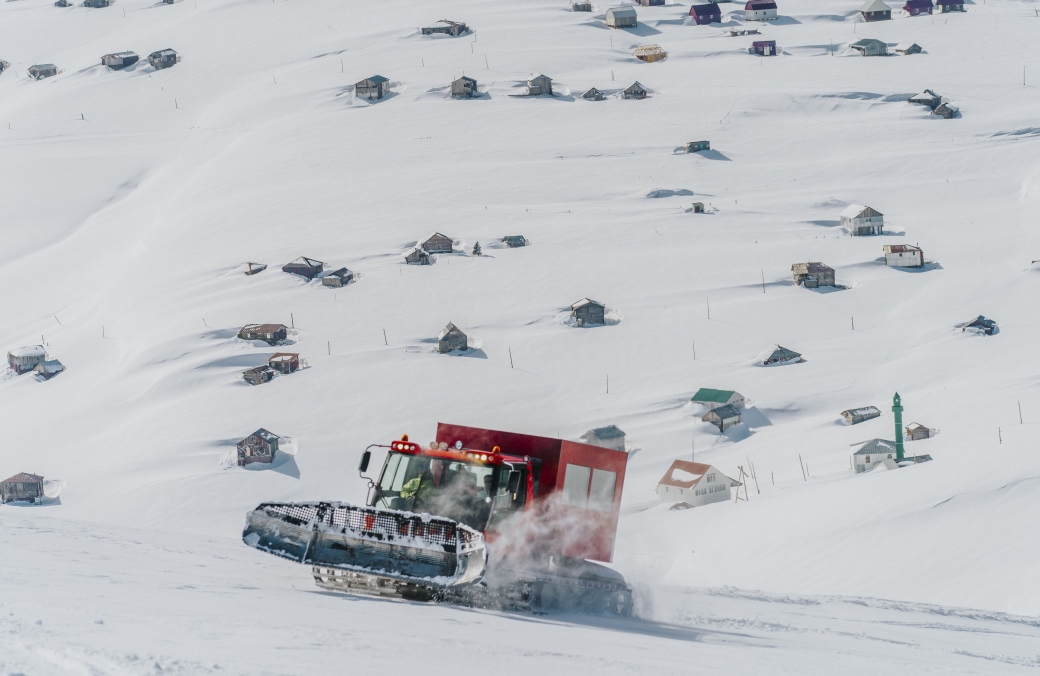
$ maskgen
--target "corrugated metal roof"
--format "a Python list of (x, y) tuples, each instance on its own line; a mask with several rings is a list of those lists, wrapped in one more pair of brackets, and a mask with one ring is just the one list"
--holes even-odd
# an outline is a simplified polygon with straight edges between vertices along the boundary
[(932, 0), (908, 0), (903, 7), (920, 8), (932, 8), (933, 6)]
[(606, 308), (603, 304), (588, 298), (584, 298), (571, 305), (572, 310), (575, 310), (581, 307), (588, 305), (594, 305)]
[(636, 11), (633, 7), (615, 7), (607, 10), (607, 15), (617, 18), (634, 18), (637, 16)]
[(896, 452), (895, 442), (882, 439), (874, 439), (867, 442), (858, 450), (853, 455), (868, 455), (894, 453)]
[(726, 420), (740, 417), (740, 410), (731, 404), (726, 404), (710, 411), (703, 416), (701, 420), (705, 420), (716, 417), (721, 420)]
[(777, 9), (776, 3), (771, 0), (749, 0), (745, 6), (745, 10), (755, 10), (759, 11), (771, 9)]
[(690, 12), (691, 15), (702, 16), (721, 15), (721, 10), (717, 3), (708, 3), (710, 4), (696, 5), (692, 6)]
[(378, 75), (376, 75), (365, 79), (370, 82), (374, 84), (379, 84), (383, 83), (388, 82), (388, 78)]
[(708, 388), (700, 388), (690, 400), (696, 402), (720, 403), (725, 404), (735, 393), (735, 391), (720, 390)]
[(15, 357), (46, 356), (46, 351), (44, 347), (40, 345), (33, 345), (31, 346), (26, 346), (12, 350), (9, 354)]
[(43, 478), (42, 476), (26, 473), (19, 473), (3, 481), (2, 483), (25, 483), (42, 482)]
[(878, 413), (880, 416), (880, 411), (877, 407), (873, 406), (868, 406), (847, 410), (842, 412), (842, 415), (847, 414), (854, 416), (859, 416), (868, 414), (873, 413)]
[(867, 0), (863, 6), (861, 7), (859, 11), (864, 12), (868, 12), (891, 11), (891, 7), (881, 0)]

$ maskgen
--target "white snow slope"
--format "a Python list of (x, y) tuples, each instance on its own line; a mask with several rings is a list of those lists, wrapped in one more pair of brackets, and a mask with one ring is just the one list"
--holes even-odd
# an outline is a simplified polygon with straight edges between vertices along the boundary
[[(108, 9), (57, 8), (48, 0), (0, 3), (0, 122), (0, 348), (40, 343), (68, 369), (48, 382), (6, 373), (0, 380), (0, 479), (24, 471), (67, 482), (58, 502), (35, 508), (0, 506), (0, 674), (315, 673), (416, 669), (444, 674), (487, 654), (499, 672), (645, 673), (1033, 673), (1040, 664), (1040, 497), (1038, 332), (1040, 144), (1036, 2), (986, 1), (958, 13), (863, 24), (851, 0), (781, 0), (779, 21), (759, 26), (786, 54), (768, 59), (747, 54), (752, 37), (722, 37), (722, 27), (689, 25), (687, 3), (639, 9), (637, 30), (608, 31), (602, 13), (572, 13), (559, 0), (346, 2), (331, 0), (123, 0)], [(637, 589), (639, 618), (627, 621), (488, 613), (318, 594), (303, 568), (253, 551), (238, 541), (245, 512), (262, 500), (365, 499), (355, 468), (362, 448), (406, 434), (424, 442), (442, 421), (575, 439), (589, 428), (617, 423), (633, 446), (614, 564)], [(695, 456), (734, 477), (754, 464), (748, 499), (678, 512), (657, 504), (653, 489), (673, 458), (689, 458)], [(850, 443), (894, 435), (890, 399), (898, 390), (910, 421), (942, 430), (936, 438), (906, 444), (935, 461), (908, 469), (853, 475)], [(277, 350), (235, 338), (241, 325), (283, 321), (310, 368), (253, 388), (239, 374)], [(297, 454), (270, 471), (226, 468), (234, 443), (260, 426), (295, 440)], [(685, 402), (700, 387), (735, 389), (750, 400), (744, 423), (721, 436)], [(301, 254), (361, 273), (359, 283), (334, 290), (279, 271)], [(404, 266), (402, 255), (435, 230), (487, 255), (444, 254), (433, 267)], [(172, 69), (104, 70), (99, 56), (130, 48), (143, 56), (169, 46), (184, 56)], [(837, 213), (853, 202), (884, 212), (887, 236), (853, 238), (840, 230)], [(789, 266), (809, 259), (833, 266), (845, 291), (818, 292), (792, 286)], [(567, 306), (585, 296), (616, 310), (620, 323), (584, 330), (567, 325)], [(864, 37), (921, 44), (922, 55), (866, 58), (849, 55), (847, 44)], [(917, 242), (934, 265), (917, 272), (884, 267), (882, 245)], [(433, 338), (451, 320), (480, 348), (460, 357), (436, 354)], [(963, 116), (938, 120), (905, 99), (927, 87), (951, 99)], [(353, 98), (352, 83), (376, 73), (393, 81), (393, 95), (373, 104)], [(419, 27), (444, 17), (466, 21), (477, 33), (457, 38), (420, 36)], [(760, 369), (753, 357), (777, 343), (804, 354), (802, 364)], [(446, 86), (465, 72), (488, 91), (479, 100), (451, 100)], [(512, 97), (538, 71), (554, 78), (557, 97)], [(954, 327), (981, 314), (999, 321), (1000, 333), (982, 338)], [(883, 417), (849, 428), (839, 411), (867, 404), (882, 408)], [(632, 48), (658, 42), (670, 56), (652, 65), (632, 58)], [(615, 93), (637, 79), (652, 92), (646, 100), (621, 100)], [(25, 77), (35, 63), (55, 63), (63, 72), (40, 82)], [(673, 150), (704, 138), (713, 151), (686, 156)], [(723, 5), (726, 26), (743, 23), (741, 5)], [(494, 246), (515, 233), (532, 240), (526, 249)], [(579, 98), (592, 85), (612, 95), (601, 103)], [(271, 266), (258, 276), (241, 274), (247, 260)], [(654, 190), (691, 190), (694, 196), (646, 197)], [(694, 216), (692, 200), (717, 210)]]

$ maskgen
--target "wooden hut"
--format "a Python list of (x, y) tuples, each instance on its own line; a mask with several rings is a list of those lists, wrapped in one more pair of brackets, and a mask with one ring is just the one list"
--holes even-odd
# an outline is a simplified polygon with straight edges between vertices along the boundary
[(129, 51), (125, 51), (117, 53), (107, 54), (101, 58), (101, 64), (113, 70), (119, 70), (131, 66), (139, 61), (139, 57), (135, 52)]
[(438, 351), (441, 353), (447, 353), (456, 350), (468, 350), (468, 337), (450, 321), (438, 336)]
[(276, 371), (268, 366), (262, 366), (250, 369), (243, 372), (243, 378), (251, 385), (258, 385), (271, 381), (276, 375)]
[(730, 403), (710, 410), (700, 419), (704, 422), (708, 422), (717, 426), (721, 432), (725, 432), (729, 428), (740, 423), (741, 419), (740, 409)]
[(268, 361), (268, 366), (272, 369), (283, 374), (291, 374), (300, 368), (300, 359), (298, 353), (284, 353), (280, 352), (271, 356)]
[(706, 140), (701, 141), (687, 142), (684, 147), (686, 153), (693, 153), (708, 150), (710, 150), (710, 142)]
[(552, 84), (552, 78), (541, 74), (535, 74), (526, 81), (527, 96), (553, 95)]
[(11, 63), (1, 59), (0, 60), (0, 74), (1, 74), (10, 68)]
[(16, 374), (22, 374), (31, 371), (39, 364), (47, 360), (47, 356), (46, 349), (41, 345), (33, 345), (19, 348), (8, 353), (8, 363), (11, 370)]
[(43, 482), (43, 476), (27, 473), (20, 473), (0, 482), (0, 502), (30, 502), (39, 504), (44, 497)]
[(451, 84), (451, 96), (461, 98), (471, 98), (479, 95), (478, 84), (475, 79), (467, 76), (463, 76), (455, 80)]
[(909, 98), (908, 101), (914, 104), (924, 105), (933, 110), (941, 104), (942, 100), (941, 96), (929, 89), (925, 89), (924, 91)]
[(696, 202), (692, 203), (692, 213), (705, 213), (705, 207), (704, 203), (700, 202)]
[(649, 44), (639, 46), (634, 50), (633, 55), (638, 59), (650, 63), (660, 61), (666, 58), (667, 54), (661, 46), (656, 44)]
[(796, 285), (801, 285), (807, 288), (817, 288), (823, 286), (835, 286), (835, 274), (833, 269), (823, 263), (817, 262), (806, 262), (792, 265), (793, 278)]
[(254, 463), (272, 463), (279, 447), (280, 437), (260, 427), (260, 429), (237, 443), (238, 466)]
[(325, 264), (320, 261), (302, 256), (282, 266), (283, 272), (298, 275), (311, 280), (325, 269)]
[(777, 19), (777, 4), (772, 0), (749, 0), (745, 6), (745, 21), (768, 21)]
[(346, 286), (355, 280), (355, 274), (344, 266), (321, 278), (322, 285), (330, 287), (338, 288)]
[(53, 64), (37, 64), (30, 67), (27, 71), (28, 76), (36, 81), (54, 76), (58, 73), (57, 67)]
[(777, 50), (776, 43), (773, 39), (768, 41), (754, 41), (752, 45), (751, 52), (756, 55), (763, 56), (773, 56), (777, 55)]
[(932, 429), (915, 422), (908, 425), (905, 428), (906, 437), (910, 440), (921, 440), (929, 438), (932, 436)]
[(510, 248), (517, 248), (526, 246), (530, 243), (523, 235), (515, 235), (513, 236), (506, 236), (501, 240)]
[(662, 0), (637, 0), (638, 4), (645, 6), (664, 6), (666, 1)]
[(57, 0), (53, 3), (55, 7), (70, 7), (74, 6), (74, 3), (67, 0)]
[(441, 34), (445, 34), (457, 37), (470, 31), (468, 27), (464, 22), (458, 22), (445, 19), (436, 22), (441, 25), (421, 28), (422, 35)]
[(845, 208), (840, 214), (840, 224), (848, 229), (851, 235), (860, 236), (879, 235), (883, 234), (884, 220), (883, 214), (869, 207), (863, 205), (853, 204)]
[(709, 388), (701, 388), (690, 398), (690, 402), (704, 405), (711, 409), (717, 408), (724, 405), (732, 405), (738, 408), (745, 408), (746, 404), (744, 396), (735, 391), (720, 390)]
[(382, 99), (390, 90), (390, 84), (388, 79), (379, 75), (375, 75), (355, 83), (355, 97), (371, 100), (375, 100)]
[(593, 325), (601, 325), (605, 324), (605, 315), (606, 309), (605, 305), (587, 298), (584, 298), (571, 305), (571, 314), (578, 326)]
[(438, 232), (436, 232), (420, 244), (421, 248), (425, 251), (432, 254), (441, 253), (452, 253), (453, 249), (453, 241), (448, 237)]
[(614, 424), (606, 427), (596, 428), (588, 431), (580, 437), (581, 441), (586, 444), (609, 449), (626, 452), (626, 434)]
[(926, 14), (930, 16), (933, 12), (933, 5), (932, 0), (907, 0), (902, 9), (907, 12), (912, 17)]
[(259, 273), (267, 269), (267, 264), (258, 263), (254, 262), (247, 262), (247, 269), (245, 272), (246, 275), (254, 275)]
[(859, 10), (861, 14), (866, 22), (873, 22), (891, 19), (891, 7), (881, 0), (867, 0)]
[(872, 419), (880, 417), (880, 411), (875, 405), (842, 411), (840, 415), (850, 424), (853, 425)]
[(797, 363), (804, 361), (801, 354), (778, 345), (776, 347), (763, 362), (763, 366), (785, 365), (783, 364)]
[(239, 332), (237, 337), (243, 340), (255, 341), (258, 340), (274, 345), (287, 339), (287, 334), (288, 328), (282, 324), (251, 324), (243, 327)]
[(623, 98), (628, 99), (645, 99), (647, 96), (647, 89), (637, 81), (623, 90)]
[(36, 365), (33, 369), (34, 374), (46, 380), (47, 380), (64, 371), (65, 369), (64, 365), (58, 360), (47, 360)]
[(433, 262), (433, 260), (429, 253), (418, 247), (417, 247), (405, 256), (406, 264), (429, 265)]
[(912, 245), (885, 245), (883, 249), (886, 265), (892, 267), (923, 267), (924, 263), (923, 252), (919, 247)]
[(916, 43), (898, 43), (893, 49), (894, 54), (907, 55), (918, 54), (922, 52), (921, 46)]
[(636, 11), (633, 7), (628, 6), (624, 7), (616, 7), (608, 9), (605, 16), (606, 20), (606, 25), (611, 28), (633, 28), (637, 26), (637, 15)]
[(572, 2), (571, 7), (573, 12), (592, 12), (592, 2), (585, 0), (580, 0), (576, 2)]
[(959, 108), (948, 102), (943, 102), (933, 110), (931, 114), (939, 116), (945, 119), (950, 119), (959, 115)]
[(598, 89), (593, 87), (588, 90), (582, 94), (582, 98), (588, 100), (597, 101), (601, 101), (605, 100), (606, 96)]
[(888, 54), (886, 42), (875, 39), (866, 38), (857, 41), (851, 44), (850, 47), (864, 56), (876, 56)]
[(729, 500), (731, 488), (741, 485), (738, 481), (729, 478), (712, 465), (682, 460), (675, 460), (657, 485), (656, 492), (662, 502), (678, 503), (687, 507), (694, 507)]
[(965, 12), (963, 0), (937, 0), (937, 5), (940, 9), (940, 13), (957, 12)]
[(692, 5), (688, 15), (694, 17), (696, 25), (704, 25), (714, 23), (721, 23), (721, 9), (717, 3), (713, 2), (708, 4)]
[(181, 57), (172, 49), (168, 48), (154, 52), (149, 55), (149, 64), (156, 70), (164, 69), (172, 67), (181, 61)]
[(83, 6), (89, 8), (103, 8), (111, 6), (115, 0), (84, 0)]

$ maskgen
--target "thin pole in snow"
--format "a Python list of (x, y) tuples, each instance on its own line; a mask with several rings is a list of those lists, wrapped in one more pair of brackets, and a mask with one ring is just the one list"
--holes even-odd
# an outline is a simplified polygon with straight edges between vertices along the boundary
[(327, 341), (327, 346), (328, 354), (330, 357), (331, 353), (331, 345), (330, 341)]
[(511, 348), (509, 348), (509, 354), (511, 369), (513, 369), (514, 368), (512, 355), (511, 352)]
[(773, 471), (771, 471), (771, 476), (772, 484), (775, 485), (775, 476)]
[(103, 338), (105, 338), (106, 337), (105, 332), (105, 328), (104, 326), (102, 327), (103, 331)]
[(696, 360), (696, 356), (695, 341), (692, 341), (693, 355), (694, 360)]
[(425, 63), (424, 65), (424, 59), (421, 59), (422, 66), (424, 67)]
[(806, 474), (805, 465), (803, 464), (801, 455), (799, 453), (799, 461), (803, 476), (803, 481), (807, 480), (806, 479)]
[(710, 300), (706, 298), (707, 314), (707, 318), (710, 319)]
[(489, 64), (488, 66), (487, 56), (485, 55), (486, 70), (487, 68), (489, 71)]
[(294, 324), (294, 317), (292, 312), (291, 314), (291, 328), (295, 329)]
[(58, 323), (60, 324), (58, 325), (62, 325), (60, 321), (56, 316), (56, 314), (54, 317), (57, 322)]
[(766, 292), (764, 280), (764, 269), (762, 269), (762, 288), (764, 295)]
[(202, 320), (204, 324), (207, 328), (209, 328), (207, 323), (206, 322), (206, 321), (203, 317)]
[(1002, 444), (1002, 433), (1000, 428), (998, 426), (998, 443)]
[(385, 329), (383, 329), (384, 338), (384, 342), (387, 347), (388, 345), (388, 343)]
[(177, 100), (175, 97), (175, 109), (179, 109), (179, 105)]
[(1020, 420), (1020, 424), (1023, 424), (1022, 417), (1022, 415), (1021, 404), (1019, 400), (1018, 404), (1018, 408)]
[(344, 73), (344, 65), (342, 57), (341, 60), (341, 73)]
[(854, 322), (854, 317), (851, 317), (851, 330), (855, 331)]
[(606, 378), (606, 393), (609, 394), (609, 375), (607, 375)]

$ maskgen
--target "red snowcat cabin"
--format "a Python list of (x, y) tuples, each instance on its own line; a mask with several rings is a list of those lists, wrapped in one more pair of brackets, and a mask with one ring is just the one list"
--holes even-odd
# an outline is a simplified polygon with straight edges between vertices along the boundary
[[(461, 440), (463, 448), (491, 452), (497, 445), (503, 454), (530, 458), (534, 471), (532, 484), (534, 505), (544, 506), (553, 497), (552, 516), (547, 521), (556, 532), (566, 529), (565, 535), (537, 544), (541, 547), (559, 546), (558, 553), (564, 556), (610, 563), (612, 559), (628, 456), (625, 452), (559, 439), (440, 423), (437, 428), (436, 441), (453, 447)], [(489, 533), (488, 541), (493, 541), (495, 533)], [(573, 527), (566, 527), (572, 518)]]

